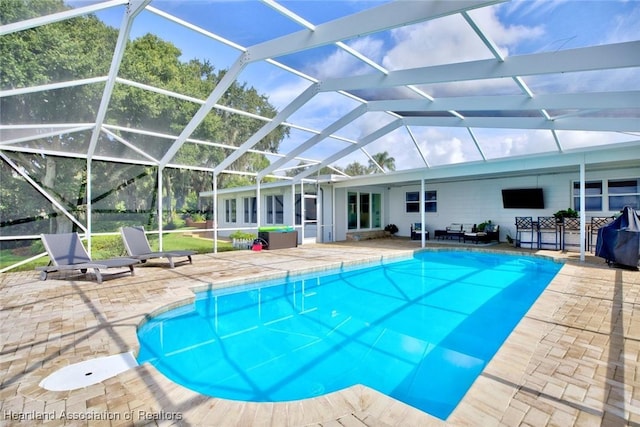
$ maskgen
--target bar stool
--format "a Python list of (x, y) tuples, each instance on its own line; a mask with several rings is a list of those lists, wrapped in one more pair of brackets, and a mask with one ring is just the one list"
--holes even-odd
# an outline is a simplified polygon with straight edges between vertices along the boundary
[[(515, 217), (516, 233), (516, 241), (521, 245), (522, 243), (529, 244), (532, 250), (533, 248), (534, 241), (533, 238), (534, 232), (533, 217)], [(522, 238), (523, 233), (530, 235), (530, 241), (523, 241)]]
[[(545, 217), (538, 217), (537, 231), (538, 237), (538, 249), (541, 249), (543, 245), (553, 245), (554, 249), (558, 251), (559, 245), (559, 229), (558, 225), (557, 220), (554, 216), (547, 216)], [(553, 235), (554, 241), (552, 242), (543, 242), (543, 237), (545, 234), (549, 235)]]
[(567, 235), (573, 235), (578, 234), (579, 236), (580, 230), (580, 218), (570, 218), (564, 217), (562, 225), (562, 250), (566, 250), (566, 246), (578, 246), (580, 245), (579, 241), (577, 244), (573, 243), (567, 244), (567, 238), (566, 240)]

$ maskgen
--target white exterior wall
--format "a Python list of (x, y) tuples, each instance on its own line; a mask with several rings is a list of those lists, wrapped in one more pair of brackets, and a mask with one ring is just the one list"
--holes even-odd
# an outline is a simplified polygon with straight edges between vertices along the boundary
[(320, 229), (319, 238), (320, 242), (330, 242), (334, 240), (335, 232), (333, 220), (334, 217), (333, 212), (334, 205), (333, 204), (333, 186), (329, 185), (321, 185), (319, 189), (318, 198), (320, 213), (318, 220)]
[[(226, 193), (218, 195), (217, 216), (218, 214), (218, 228), (224, 229), (218, 232), (220, 236), (227, 236), (236, 230), (241, 229), (244, 231), (257, 233), (257, 224), (244, 223), (244, 213), (243, 198), (248, 197), (256, 197), (256, 191), (240, 191), (237, 193)], [(294, 214), (292, 206), (292, 195), (291, 186), (285, 186), (277, 188), (261, 189), (260, 194), (260, 199), (259, 214), (261, 226), (270, 225), (266, 223), (267, 214), (266, 197), (270, 195), (282, 195), (284, 208), (283, 215), (284, 220), (282, 225), (289, 226), (294, 226)], [(225, 216), (225, 200), (236, 199), (236, 222), (227, 222)], [(299, 186), (295, 188), (299, 191)]]
[(359, 192), (378, 193), (382, 195), (381, 208), (382, 210), (381, 215), (382, 227), (370, 230), (379, 230), (383, 228), (392, 221), (389, 221), (389, 196), (387, 186), (375, 185), (377, 186), (361, 186), (345, 188), (336, 188), (336, 241), (346, 240), (347, 228), (347, 196), (349, 192)]
[[(426, 180), (425, 191), (437, 190), (437, 213), (425, 212), (426, 228), (433, 238), (434, 230), (441, 229), (452, 223), (478, 224), (488, 220), (500, 225), (500, 239), (505, 242), (507, 234), (515, 238), (515, 216), (550, 216), (559, 210), (573, 208), (572, 184), (579, 179), (579, 171), (577, 166), (574, 172), (526, 175), (517, 177), (481, 178), (456, 181), (431, 183)], [(409, 191), (420, 191), (420, 184), (402, 186), (396, 183), (392, 186), (380, 183), (376, 185), (366, 185), (334, 188), (332, 184), (323, 184), (318, 194), (318, 201), (321, 205), (319, 219), (322, 231), (320, 237), (323, 242), (346, 240), (347, 228), (347, 193), (351, 191), (375, 192), (382, 194), (382, 227), (393, 222), (399, 229), (398, 236), (410, 236), (410, 224), (421, 221), (421, 213), (405, 213), (405, 194)], [(239, 190), (236, 194), (227, 191), (219, 196), (218, 211), (218, 223), (220, 228), (256, 230), (256, 224), (244, 224), (242, 198), (256, 195), (255, 191)], [(543, 188), (545, 209), (503, 209), (501, 190), (512, 188)], [(292, 225), (294, 221), (291, 193), (291, 186), (284, 185), (280, 187), (261, 189), (261, 224), (265, 225), (266, 213), (265, 196), (270, 195), (283, 195), (284, 205), (284, 225)], [(614, 169), (589, 170), (587, 165), (585, 181), (640, 178), (640, 166)], [(231, 224), (224, 222), (224, 199), (235, 198), (237, 205), (237, 222)], [(589, 211), (586, 217), (614, 215), (617, 211), (606, 210), (601, 212)], [(607, 205), (607, 193), (603, 197), (605, 209)], [(231, 231), (219, 233), (227, 236)]]
[[(437, 213), (425, 213), (426, 228), (433, 238), (434, 229), (442, 229), (452, 223), (461, 223), (478, 224), (488, 220), (500, 225), (500, 239), (505, 242), (507, 233), (515, 237), (515, 216), (551, 216), (559, 210), (573, 208), (572, 191), (573, 182), (579, 180), (579, 170), (574, 173), (567, 173), (504, 178), (486, 179), (430, 184), (427, 180), (425, 191), (433, 190), (437, 191)], [(410, 191), (420, 191), (420, 185), (392, 187), (389, 203), (389, 221), (399, 226), (399, 236), (409, 236), (411, 223), (420, 222), (420, 213), (405, 213), (405, 192)], [(501, 190), (509, 188), (542, 188), (544, 192), (545, 209), (503, 209)], [(586, 181), (595, 180), (605, 180), (619, 178), (639, 178), (640, 168), (602, 171), (586, 172)], [(606, 211), (602, 212), (592, 211), (587, 212), (587, 217), (613, 215), (616, 211)]]
[(341, 241), (346, 240), (347, 220), (347, 189), (343, 188), (337, 188), (335, 191), (335, 204), (336, 208), (335, 219), (335, 241)]

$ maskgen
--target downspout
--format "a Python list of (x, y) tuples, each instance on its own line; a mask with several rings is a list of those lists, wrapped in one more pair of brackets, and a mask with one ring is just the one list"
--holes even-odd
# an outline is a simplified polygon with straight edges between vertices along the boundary
[(580, 261), (583, 262), (585, 261), (585, 251), (586, 229), (586, 202), (585, 193), (586, 189), (585, 182), (585, 167), (584, 156), (580, 166), (580, 232)]
[[(301, 214), (300, 233), (300, 242), (303, 243), (304, 241), (304, 185), (301, 179), (300, 183), (301, 201), (300, 199), (301, 205), (300, 210)], [(292, 184), (292, 200), (293, 226), (295, 230), (295, 198), (295, 184)]]
[(335, 242), (336, 240), (336, 207), (336, 190), (335, 185), (331, 185), (332, 195), (332, 223), (331, 228), (332, 232), (332, 236), (330, 240), (331, 242)]
[(163, 249), (163, 241), (162, 236), (163, 228), (162, 223), (163, 225), (163, 196), (162, 173), (162, 167), (158, 166), (157, 180), (158, 190), (157, 188), (158, 196), (157, 198), (158, 202), (158, 232), (159, 250), (162, 251)]
[(256, 206), (257, 212), (257, 225), (256, 223), (257, 229), (257, 233), (258, 233), (261, 226), (262, 211), (261, 206), (262, 206), (261, 199), (261, 191), (260, 184), (261, 180), (258, 178), (256, 178), (256, 200), (257, 208)]
[(324, 243), (324, 216), (323, 212), (324, 208), (324, 189), (318, 184), (318, 196), (316, 213), (317, 217), (317, 226), (319, 233), (319, 242), (318, 239), (318, 234), (316, 238), (319, 243)]
[(213, 214), (213, 249), (214, 253), (218, 253), (218, 212), (217, 175), (214, 171), (213, 173), (213, 200), (212, 204)]
[(426, 226), (425, 221), (425, 179), (421, 177), (421, 190), (419, 198), (420, 204), (421, 226), (421, 248), (424, 248), (426, 246), (425, 231)]
[(92, 256), (92, 204), (92, 179), (91, 181), (92, 169), (91, 165), (92, 163), (91, 158), (87, 158), (87, 174), (86, 197), (86, 205), (87, 225), (86, 223), (87, 231), (87, 249), (88, 253)]

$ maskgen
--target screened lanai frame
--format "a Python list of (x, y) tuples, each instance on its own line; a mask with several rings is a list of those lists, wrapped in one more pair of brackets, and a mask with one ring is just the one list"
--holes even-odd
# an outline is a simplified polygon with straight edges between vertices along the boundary
[[(325, 11), (315, 19), (312, 2), (241, 2), (244, 10), (233, 11), (234, 2), (191, 3), (188, 7), (221, 8), (230, 20), (236, 15), (250, 23), (267, 13), (273, 17), (273, 25), (255, 26), (236, 40), (229, 27), (212, 28), (204, 17), (212, 12), (198, 14), (200, 22), (191, 23), (172, 2), (114, 0), (70, 3), (74, 8), (67, 11), (0, 26), (0, 37), (84, 15), (116, 10), (122, 15), (109, 73), (28, 87), (2, 87), (0, 98), (5, 100), (91, 85), (103, 93), (94, 121), (59, 123), (6, 123), (0, 115), (0, 154), (5, 164), (87, 234), (92, 236), (92, 168), (97, 161), (156, 167), (156, 213), (159, 233), (162, 237), (163, 170), (180, 169), (210, 175), (213, 189), (222, 174), (245, 174), (255, 180), (257, 188), (264, 179), (286, 180), (293, 185), (312, 180), (325, 166), (333, 169), (342, 179), (348, 175), (335, 166), (346, 159), (372, 163), (380, 174), (388, 173), (372, 156), (373, 149), (388, 150), (393, 155), (410, 152), (401, 166), (407, 170), (419, 169), (428, 180), (429, 171), (455, 163), (486, 163), (516, 157), (571, 153), (602, 149), (603, 145), (637, 147), (640, 143), (640, 41), (635, 39), (574, 47), (550, 45), (548, 50), (510, 55), (495, 41), (493, 27), (482, 27), (481, 13), (501, 6), (502, 1), (398, 2), (361, 2), (360, 9), (348, 14), (338, 1), (329, 13), (320, 1), (315, 6)], [(222, 64), (227, 67), (226, 74), (205, 100), (119, 76), (119, 69), (126, 47), (139, 20), (160, 19), (226, 48)], [(450, 21), (484, 50), (476, 56), (431, 64), (421, 63), (410, 69), (384, 66), (381, 53), (358, 50), (364, 37), (381, 37), (392, 31), (408, 31), (434, 22), (445, 26)], [(121, 85), (198, 106), (197, 112), (174, 133), (156, 129), (133, 128), (108, 122), (110, 101), (115, 89)], [(61, 205), (50, 189), (42, 188), (13, 157), (20, 153), (65, 157), (86, 161), (87, 181), (85, 200), (87, 220), (83, 222)], [(225, 106), (221, 101), (226, 90), (252, 67), (271, 67), (296, 78), (296, 85), (271, 118)], [(251, 117), (258, 125), (255, 134), (236, 146), (224, 141), (202, 141), (191, 135), (213, 110)], [(179, 164), (174, 157), (187, 143), (224, 149), (227, 156), (215, 164)], [(313, 73), (303, 62), (307, 53), (346, 56), (351, 74)], [(552, 92), (544, 82), (546, 78), (560, 79), (564, 76), (594, 76), (610, 83), (595, 90)], [(440, 129), (463, 142), (465, 158), (440, 158), (432, 155), (431, 129)], [(330, 95), (336, 102), (338, 113), (324, 115), (316, 122), (295, 121), (297, 115), (321, 97)], [(38, 141), (58, 134), (88, 133), (87, 141), (72, 152), (45, 148)], [(532, 135), (522, 138), (528, 145), (510, 154), (482, 135), (493, 130)], [(288, 151), (272, 152), (255, 149), (258, 142), (281, 126), (290, 129), (295, 138), (281, 145)], [(245, 172), (232, 169), (235, 161), (251, 153), (265, 156), (271, 163), (260, 171)], [(574, 132), (602, 133), (601, 143), (592, 146), (566, 142)], [(98, 142), (101, 137), (121, 143), (122, 149), (117, 152), (101, 151)], [(122, 136), (129, 134), (144, 135), (153, 145), (137, 147)], [(486, 81), (485, 90), (465, 92), (465, 84)], [(622, 88), (615, 83), (620, 72), (633, 75)], [(36, 236), (24, 233), (0, 239), (32, 239)], [(300, 170), (293, 176), (285, 174), (294, 168)], [(378, 126), (373, 128), (368, 117), (373, 117)], [(267, 35), (267, 26), (279, 32)], [(254, 18), (245, 13), (255, 7)]]

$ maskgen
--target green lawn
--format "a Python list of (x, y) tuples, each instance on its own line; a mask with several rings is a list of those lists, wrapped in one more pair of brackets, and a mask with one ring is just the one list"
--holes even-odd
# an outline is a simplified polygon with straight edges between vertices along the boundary
[[(176, 250), (193, 250), (199, 253), (208, 253), (213, 252), (213, 240), (197, 238), (179, 233), (168, 233), (163, 235), (163, 248), (165, 251)], [(126, 252), (121, 238), (118, 234), (117, 236), (94, 236), (92, 242), (92, 259), (96, 260), (119, 256), (125, 256)], [(34, 256), (42, 250), (42, 245), (38, 240), (30, 254), (18, 254), (11, 250), (4, 250), (0, 251), (0, 269), (11, 265)], [(11, 272), (32, 270), (37, 266), (46, 266), (49, 262), (49, 258), (45, 256), (36, 260), (10, 270)], [(234, 250), (230, 242), (218, 240), (218, 252)], [(149, 235), (150, 244), (154, 250), (158, 250), (158, 240), (157, 235)]]

